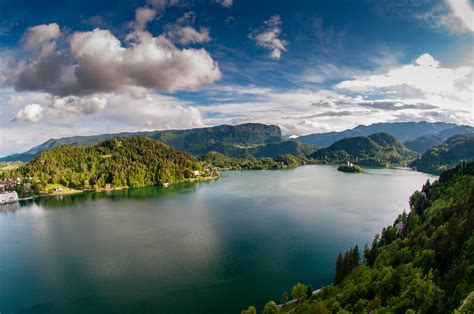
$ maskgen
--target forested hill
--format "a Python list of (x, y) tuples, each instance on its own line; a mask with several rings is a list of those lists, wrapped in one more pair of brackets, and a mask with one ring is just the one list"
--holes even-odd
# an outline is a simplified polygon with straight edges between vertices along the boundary
[(416, 158), (417, 154), (406, 148), (394, 137), (387, 133), (376, 133), (367, 137), (363, 136), (341, 139), (329, 147), (321, 149), (312, 154), (312, 157), (318, 160), (329, 162), (342, 162), (350, 160), (361, 164), (377, 166), (383, 166), (391, 164), (399, 165), (403, 165)]
[(59, 146), (39, 154), (34, 160), (18, 169), (20, 176), (29, 179), (38, 191), (44, 191), (49, 184), (60, 184), (65, 187), (76, 189), (99, 189), (109, 184), (113, 187), (134, 187), (194, 180), (215, 175), (211, 169), (205, 167), (194, 157), (186, 153), (179, 151), (148, 137), (133, 137), (129, 138), (116, 138), (102, 142), (93, 146)]
[(420, 171), (432, 173), (439, 173), (445, 169), (453, 166), (462, 161), (474, 161), (474, 134), (467, 134), (465, 135), (457, 135), (450, 138), (443, 143), (433, 147), (424, 153), (421, 158), (416, 160), (411, 163), (411, 166)]
[[(410, 199), (411, 212), (401, 214), (392, 225), (383, 229), (380, 236), (376, 235), (371, 246), (367, 246), (362, 252), (356, 247), (340, 255), (336, 263), (336, 273), (333, 285), (326, 287), (319, 293), (308, 298), (309, 293), (302, 284), (296, 285), (292, 290), (293, 296), (301, 299), (292, 313), (451, 313), (455, 309), (460, 309), (460, 313), (474, 313), (474, 302), (472, 298), (474, 285), (474, 162), (460, 164), (454, 168), (443, 172), (435, 183), (427, 182), (420, 191), (415, 192)], [(471, 292), (470, 301), (461, 305)], [(268, 302), (267, 307), (272, 307), (274, 303)]]
[(184, 151), (199, 156), (207, 154), (208, 152), (215, 151), (234, 157), (240, 157), (249, 154), (256, 157), (276, 157), (282, 154), (288, 154), (299, 155), (309, 154), (315, 151), (316, 147), (311, 144), (306, 144), (296, 141), (283, 138), (280, 128), (274, 125), (269, 125), (254, 123), (249, 123), (238, 125), (222, 125), (213, 127), (184, 130), (155, 131), (147, 132), (107, 134), (88, 136), (80, 136), (68, 137), (57, 139), (51, 139), (21, 154), (17, 154), (1, 158), (0, 161), (27, 161), (32, 160), (35, 156), (41, 152), (61, 145), (88, 146), (94, 145), (100, 142), (117, 137), (126, 138), (136, 136), (145, 136), (156, 139), (176, 149)]

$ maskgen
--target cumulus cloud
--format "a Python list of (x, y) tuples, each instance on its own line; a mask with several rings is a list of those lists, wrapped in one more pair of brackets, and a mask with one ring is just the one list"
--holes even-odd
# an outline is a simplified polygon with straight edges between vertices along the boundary
[(202, 27), (197, 31), (192, 25), (194, 23), (195, 17), (194, 12), (187, 12), (173, 24), (168, 24), (166, 27), (166, 36), (174, 42), (184, 46), (185, 45), (201, 43), (208, 43), (211, 39), (208, 28)]
[[(7, 81), (14, 85), (17, 90), (27, 90), (42, 91), (61, 96), (72, 95), (89, 95), (97, 93), (117, 91), (132, 86), (154, 89), (160, 92), (175, 92), (181, 90), (195, 90), (205, 85), (213, 83), (221, 78), (221, 73), (218, 65), (205, 49), (180, 49), (162, 35), (154, 37), (149, 32), (135, 29), (135, 35), (130, 45), (125, 45), (108, 30), (96, 28), (92, 31), (73, 33), (68, 43), (69, 51), (60, 51), (53, 45), (22, 60), (10, 71)], [(137, 11), (137, 23), (144, 26), (154, 15), (147, 11)], [(47, 40), (54, 45), (53, 36), (34, 37), (38, 40), (30, 42), (43, 43)]]
[(51, 101), (50, 107), (56, 109), (78, 114), (94, 114), (100, 111), (104, 110), (107, 104), (107, 98), (105, 97), (94, 96), (90, 97), (72, 97), (53, 97)]
[(22, 39), (24, 48), (26, 50), (32, 50), (38, 48), (47, 43), (49, 43), (60, 37), (61, 33), (59, 25), (55, 23), (45, 24), (32, 27), (27, 30)]
[(17, 112), (16, 116), (14, 120), (22, 120), (26, 122), (35, 123), (39, 121), (43, 118), (43, 113), (44, 109), (41, 105), (37, 104), (31, 104), (26, 106), (24, 106), (26, 107)]
[(257, 45), (263, 48), (270, 50), (270, 57), (274, 59), (279, 60), (281, 56), (282, 52), (287, 50), (286, 46), (288, 45), (288, 42), (279, 38), (282, 31), (281, 26), (282, 22), (279, 15), (275, 15), (265, 22), (265, 27), (262, 29), (254, 31), (249, 34), (249, 38), (255, 41)]

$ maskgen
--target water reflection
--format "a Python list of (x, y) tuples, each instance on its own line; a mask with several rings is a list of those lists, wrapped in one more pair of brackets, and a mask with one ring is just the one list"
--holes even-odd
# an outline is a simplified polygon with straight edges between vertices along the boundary
[(19, 202), (16, 202), (12, 203), (4, 204), (0, 205), (0, 213), (3, 213), (14, 212), (20, 209), (20, 205)]
[[(8, 204), (10, 205), (6, 211), (15, 211), (25, 206), (29, 206), (33, 204), (49, 208), (65, 208), (78, 205), (80, 203), (95, 201), (102, 199), (122, 199), (145, 200), (165, 196), (176, 195), (176, 193), (189, 193), (197, 189), (199, 185), (205, 185), (209, 182), (198, 182), (196, 183), (181, 183), (172, 185), (168, 187), (156, 186), (151, 186), (140, 188), (136, 188), (97, 192), (85, 192), (73, 194), (57, 195), (39, 197), (32, 199), (20, 201), (20, 203)], [(0, 210), (2, 210), (2, 206), (0, 206)]]

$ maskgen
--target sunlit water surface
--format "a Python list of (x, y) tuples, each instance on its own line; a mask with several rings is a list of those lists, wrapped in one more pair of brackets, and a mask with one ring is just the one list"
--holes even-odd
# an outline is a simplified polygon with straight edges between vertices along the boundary
[(304, 166), (293, 170), (225, 172), (220, 180), (197, 184), (176, 185), (169, 188), (152, 187), (103, 193), (90, 193), (38, 199), (20, 204), (0, 207), (0, 313), (90, 313), (94, 312), (111, 313), (240, 313), (241, 309), (253, 304), (260, 308), (269, 299), (280, 300), (282, 291), (289, 291), (293, 283), (300, 281), (316, 288), (331, 283), (335, 259), (339, 251), (371, 241), (376, 233), (389, 224), (408, 206), (408, 197), (431, 176), (407, 170), (372, 169), (363, 174), (348, 174), (339, 172), (333, 166)]

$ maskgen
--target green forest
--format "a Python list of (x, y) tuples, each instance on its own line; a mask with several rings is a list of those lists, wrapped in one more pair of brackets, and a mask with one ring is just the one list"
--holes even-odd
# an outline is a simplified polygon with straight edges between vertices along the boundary
[[(383, 229), (380, 235), (375, 236), (370, 246), (366, 245), (361, 252), (357, 246), (342, 254), (337, 258), (333, 284), (324, 288), (319, 292), (313, 295), (308, 285), (297, 283), (291, 291), (291, 296), (299, 302), (283, 306), (282, 313), (290, 309), (294, 313), (450, 313), (454, 311), (460, 313), (474, 313), (474, 263), (474, 162), (460, 164), (454, 168), (443, 172), (437, 181), (425, 184), (420, 191), (416, 191), (410, 198), (411, 212), (401, 214), (392, 225)], [(277, 313), (280, 309), (275, 312), (272, 301), (265, 306), (264, 313)], [(241, 313), (256, 313), (255, 307), (250, 307)], [(284, 292), (281, 303), (286, 303), (289, 295)]]
[(406, 165), (417, 157), (417, 154), (404, 146), (394, 137), (387, 133), (376, 133), (369, 136), (362, 136), (345, 138), (338, 141), (326, 148), (322, 148), (311, 155), (314, 159), (330, 163), (351, 161), (362, 165), (383, 167), (391, 165)]
[(445, 169), (455, 166), (460, 161), (470, 161), (474, 159), (474, 134), (467, 134), (463, 135), (457, 135), (450, 138), (444, 142), (429, 149), (418, 159), (412, 162), (410, 165), (420, 171), (438, 174)]
[(312, 160), (301, 156), (296, 156), (288, 154), (281, 155), (275, 158), (256, 158), (251, 155), (244, 158), (229, 157), (217, 152), (210, 152), (201, 158), (201, 160), (211, 166), (217, 167), (222, 170), (256, 170), (279, 169), (285, 169), (294, 168), (304, 164), (312, 163)]
[(23, 182), (31, 182), (33, 190), (44, 191), (52, 184), (74, 189), (100, 189), (108, 186), (113, 187), (137, 187), (197, 180), (205, 178), (218, 176), (218, 172), (210, 167), (205, 167), (201, 162), (191, 155), (174, 149), (160, 142), (147, 137), (138, 136), (129, 138), (116, 138), (102, 142), (93, 146), (59, 146), (41, 153), (32, 161), (10, 172), (1, 175), (5, 176), (23, 178)]

